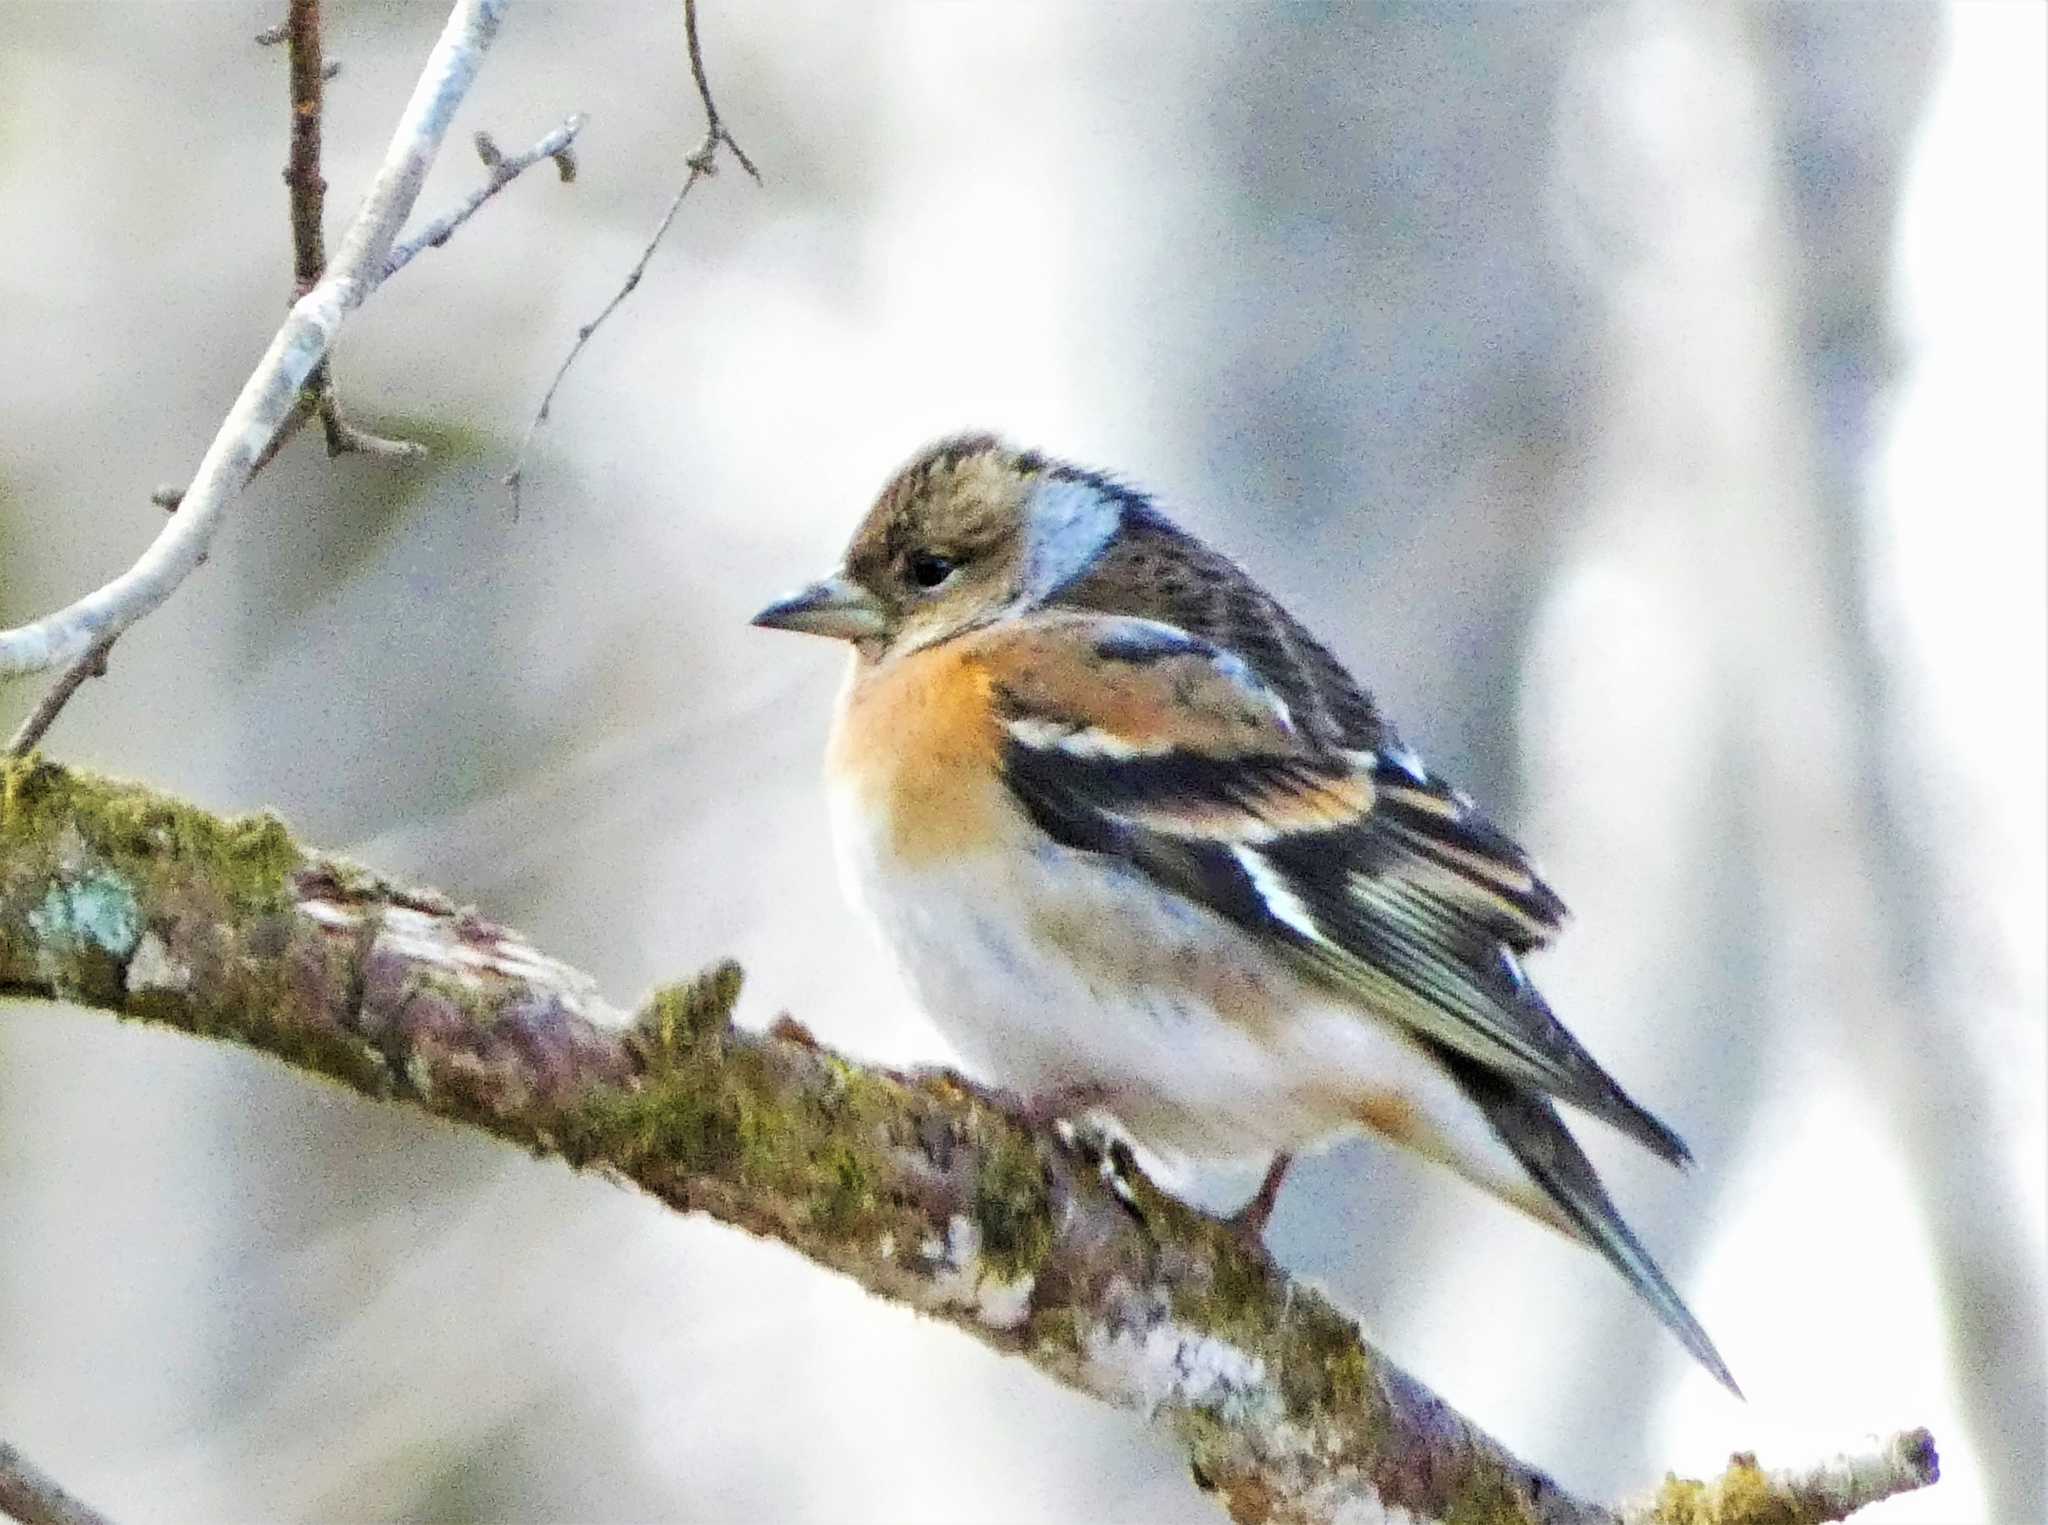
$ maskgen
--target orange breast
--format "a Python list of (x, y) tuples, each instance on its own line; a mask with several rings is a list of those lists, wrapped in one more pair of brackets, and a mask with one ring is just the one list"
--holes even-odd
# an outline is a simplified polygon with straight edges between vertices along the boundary
[(905, 866), (1003, 845), (1026, 825), (1000, 778), (1000, 737), (991, 704), (991, 675), (963, 643), (949, 643), (876, 668), (856, 667), (845, 689), (826, 760), (834, 784), (856, 791), (864, 809), (878, 816), (891, 845)]

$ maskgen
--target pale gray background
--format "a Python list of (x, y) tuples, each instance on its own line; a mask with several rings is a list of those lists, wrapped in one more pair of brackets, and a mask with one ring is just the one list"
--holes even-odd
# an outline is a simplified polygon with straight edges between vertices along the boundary
[[(538, 172), (381, 294), (348, 328), (337, 371), (358, 414), (437, 444), (430, 467), (326, 461), (306, 438), (235, 508), (211, 562), (66, 714), (52, 749), (232, 809), (277, 806), (305, 836), (474, 900), (600, 976), (617, 1000), (726, 952), (750, 965), (745, 1021), (791, 1010), (831, 1043), (896, 1060), (944, 1058), (834, 888), (816, 767), (839, 657), (744, 627), (747, 612), (826, 563), (888, 469), (932, 434), (981, 425), (1134, 477), (1274, 585), (1377, 687), (1414, 742), (1528, 838), (1579, 916), (1542, 971), (1566, 1019), (1700, 1154), (1684, 1179), (1586, 1129), (1623, 1202), (1716, 1337), (1753, 1401), (1725, 1400), (1596, 1261), (1418, 1168), (1358, 1145), (1309, 1164), (1282, 1202), (1273, 1242), (1417, 1373), (1571, 1487), (1617, 1496), (1747, 1446), (1790, 1464), (1913, 1422), (1937, 1427), (1950, 1481), (1872, 1522), (2041, 1519), (2043, 839), (2042, 9), (2031, 5), (705, 5), (704, 40), (725, 113), (770, 180), (703, 185), (636, 296), (564, 390), (515, 522), (496, 481), (562, 348), (628, 266), (700, 135), (674, 3), (517, 5), (461, 124), (524, 143), (572, 107), (592, 113), (574, 188)], [(1202, 1515), (1171, 1449), (1139, 1427), (765, 1246), (241, 1055), (51, 1007), (0, 1009), (0, 1432), (123, 1520), (1167, 1521)], [(188, 473), (287, 299), (283, 56), (250, 45), (274, 5), (6, 3), (0, 29), (0, 618), (25, 618), (112, 575), (158, 528), (148, 489)], [(351, 210), (442, 15), (431, 4), (331, 6), (330, 227)], [(438, 208), (479, 175), (458, 142), (422, 202)]]

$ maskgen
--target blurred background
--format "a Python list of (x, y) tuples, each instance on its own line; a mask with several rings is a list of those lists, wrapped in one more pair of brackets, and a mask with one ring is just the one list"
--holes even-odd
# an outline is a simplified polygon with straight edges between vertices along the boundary
[[(1573, 1490), (1617, 1498), (1745, 1448), (1792, 1465), (1922, 1422), (1941, 1440), (1944, 1483), (1869, 1513), (1872, 1523), (2043, 1520), (2044, 920), (2048, 921), (2044, 16), (2038, 4), (998, 5), (704, 2), (703, 43), (722, 109), (768, 184), (727, 171), (695, 192), (642, 289), (587, 351), (538, 439), (519, 518), (498, 484), (549, 374), (637, 254), (702, 133), (674, 2), (516, 6), (420, 206), (438, 210), (481, 178), (466, 133), (523, 146), (573, 108), (591, 113), (576, 185), (537, 171), (380, 293), (346, 330), (336, 373), (358, 419), (434, 447), (426, 466), (326, 459), (309, 432), (237, 504), (208, 564), (70, 707), (49, 749), (232, 810), (276, 806), (305, 837), (474, 901), (600, 977), (616, 1001), (728, 953), (750, 968), (744, 1021), (793, 1012), (829, 1043), (894, 1062), (948, 1058), (837, 894), (817, 770), (840, 654), (744, 626), (763, 601), (825, 567), (889, 470), (932, 435), (976, 425), (1127, 475), (1269, 582), (1379, 691), (1411, 740), (1533, 845), (1578, 919), (1539, 971), (1565, 1020), (1700, 1156), (1685, 1178), (1585, 1127), (1619, 1200), (1720, 1344), (1751, 1400), (1726, 1399), (1600, 1263), (1422, 1168), (1358, 1143), (1296, 1173), (1272, 1242), (1411, 1370)], [(122, 1520), (1169, 1521), (1203, 1515), (1172, 1448), (1141, 1426), (762, 1244), (242, 1054), (45, 1005), (0, 1005), (0, 1433)], [(284, 56), (250, 43), (279, 4), (5, 0), (0, 130), (0, 622), (23, 620), (103, 582), (159, 529), (151, 487), (185, 480), (289, 298)], [(438, 4), (329, 4), (329, 236), (345, 226), (444, 13)], [(32, 703), (28, 682), (0, 689), (0, 726)]]

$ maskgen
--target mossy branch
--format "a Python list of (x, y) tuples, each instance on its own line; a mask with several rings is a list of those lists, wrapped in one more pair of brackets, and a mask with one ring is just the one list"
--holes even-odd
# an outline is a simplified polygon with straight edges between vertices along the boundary
[(70, 1493), (7, 1442), (0, 1439), (0, 1514), (26, 1525), (108, 1525), (106, 1518)]
[(1935, 1479), (1935, 1453), (1924, 1433), (1805, 1474), (1766, 1473), (1744, 1457), (1714, 1484), (1671, 1482), (1653, 1499), (1618, 1512), (1572, 1497), (1519, 1461), (1367, 1345), (1352, 1320), (1219, 1227), (1135, 1179), (1124, 1196), (1106, 1186), (1088, 1151), (1033, 1128), (1001, 1099), (943, 1073), (890, 1073), (822, 1049), (791, 1022), (757, 1035), (729, 1023), (740, 974), (730, 963), (654, 994), (632, 1018), (606, 1004), (588, 978), (440, 895), (399, 889), (352, 865), (306, 853), (273, 818), (225, 821), (155, 793), (26, 759), (0, 773), (0, 994), (61, 999), (246, 1045), (378, 1100), (408, 1105), (635, 1184), (663, 1203), (764, 1235), (1107, 1401), (1146, 1412), (1184, 1447), (1197, 1484), (1216, 1493), (1236, 1521), (1314, 1524), (1400, 1512), (1427, 1521), (1805, 1525)]

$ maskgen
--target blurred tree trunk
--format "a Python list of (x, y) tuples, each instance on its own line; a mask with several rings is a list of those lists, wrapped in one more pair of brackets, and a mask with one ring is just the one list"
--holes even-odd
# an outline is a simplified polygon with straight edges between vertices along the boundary
[(1817, 6), (1756, 6), (1793, 228), (1802, 250), (1792, 294), (1798, 366), (1815, 405), (1813, 534), (1821, 555), (1811, 594), (1840, 635), (1829, 687), (1855, 707), (1855, 722), (1840, 762), (1846, 824), (1867, 844), (1861, 881), (1874, 923), (1868, 968), (1878, 988), (1868, 1008), (1843, 1008), (1843, 1050), (1857, 1056), (1895, 1119), (1934, 1247), (1958, 1388), (1989, 1477), (1993, 1515), (2000, 1520), (2048, 1519), (2048, 1365), (2041, 1341), (2042, 1276), (1993, 1094), (1997, 1043), (1977, 1040), (1989, 1019), (1990, 984), (1980, 969), (1957, 970), (1980, 949), (1971, 923), (1991, 914), (1963, 839), (1942, 834), (1943, 794), (1966, 781), (1900, 678), (1899, 632), (1885, 618), (1885, 567), (1869, 482), (1885, 404), (1899, 377), (1892, 260), (1907, 150), (1924, 105), (1939, 44), (1936, 14), (1922, 6), (1886, 6), (1863, 14)]
[[(1289, 302), (1208, 311), (1228, 390), (1189, 414), (1219, 478), (1311, 548), (1288, 559), (1309, 578), (1306, 603), (1431, 757), (1514, 817), (1516, 717), (1538, 779), (1527, 833), (1589, 925), (1547, 960), (1565, 1017), (1643, 1095), (1676, 1116), (1709, 1168), (1674, 1190), (1631, 1161), (1616, 1165), (1623, 1199), (1680, 1278), (1744, 1135), (1762, 1069), (1798, 1023), (1910, 1022), (1927, 1000), (1880, 975), (1910, 943), (1887, 887), (1915, 882), (1873, 768), (1895, 721), (1874, 684), (1861, 555), (1872, 408), (1891, 374), (1886, 302), (1899, 179), (1935, 57), (1935, 11), (1642, 4), (1595, 7), (1404, 6), (1262, 13), (1219, 54), (1214, 126), (1266, 261), (1247, 283), (1289, 292)], [(1553, 1423), (1638, 1439), (1607, 1446), (1596, 1490), (1648, 1465), (1642, 1426), (1669, 1351), (1624, 1299), (1587, 1298), (1541, 1320), (1553, 1360), (1607, 1351)], [(1343, 1263), (1342, 1280), (1369, 1307), (1399, 1306), (1444, 1220), (1412, 1188), (1346, 1180), (1347, 1215), (1408, 1222), (1411, 1242)], [(1969, 1286), (2027, 1262), (1962, 1234), (1943, 1253)], [(1968, 1077), (1890, 1072), (1887, 1083), (1919, 1088), (1909, 1118)], [(2016, 1420), (1986, 1417), (1986, 1456), (2012, 1455)], [(1968, 1130), (1916, 1129), (1979, 1160)]]
[[(1609, 177), (1584, 245), (1614, 260), (1591, 284), (1609, 306), (1609, 386), (1587, 427), (1597, 465), (1574, 576), (1586, 587), (1634, 588), (1553, 658), (1547, 678), (1617, 716), (1605, 756), (1558, 762), (1554, 838), (1568, 844), (1597, 839), (1623, 776), (1634, 791), (1679, 771), (1659, 811), (1693, 816), (1694, 883), (1648, 917), (1638, 893), (1603, 954), (1662, 927), (1635, 956), (1636, 979), (1723, 995), (1658, 1027), (1671, 1074), (1719, 1070), (1722, 1092), (1743, 1068), (1790, 1057), (1777, 1033), (1823, 1024), (1886, 1097), (1934, 1235), (1955, 1363), (1998, 1519), (2041, 1518), (2042, 1386), (2038, 1273), (1985, 1081), (1962, 1034), (1977, 1016), (1940, 998), (1935, 949), (1966, 944), (1930, 905), (1929, 885), (1969, 881), (1912, 822), (1926, 817), (1923, 731), (1902, 706), (1873, 599), (1871, 475), (1878, 409), (1897, 376), (1890, 304), (1899, 186), (1936, 57), (1936, 16), (1920, 5), (1861, 12), (1769, 5), (1711, 13), (1643, 5), (1618, 13), (1588, 64), (1602, 84), (1584, 99), (1643, 106), (1648, 120), (1616, 119), (1588, 163)], [(1634, 615), (1675, 609), (1691, 644), (1648, 663)], [(1725, 1109), (1697, 1139), (1709, 1160), (1729, 1158), (1740, 1122)], [(1608, 680), (1664, 690), (1652, 710), (1599, 697), (1604, 652)], [(1642, 1344), (1640, 1330), (1617, 1322), (1597, 1338)], [(1580, 1415), (1599, 1412), (1605, 1388), (1589, 1380)], [(1633, 71), (1641, 88), (1615, 90), (1613, 78)]]

